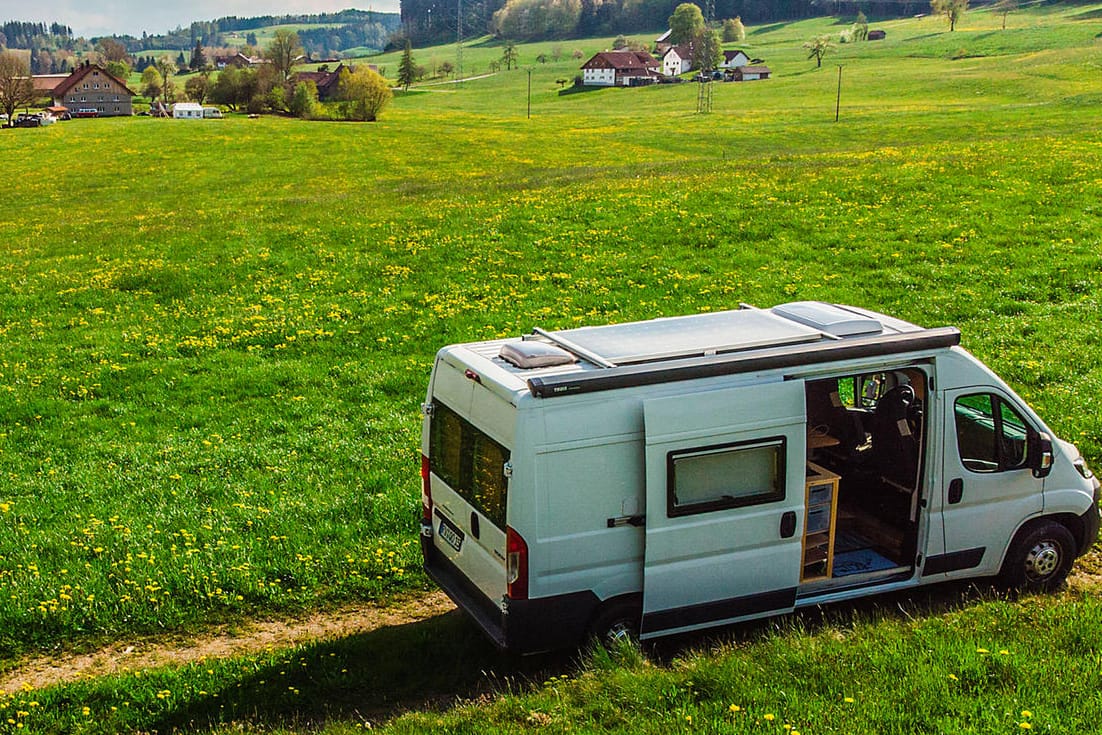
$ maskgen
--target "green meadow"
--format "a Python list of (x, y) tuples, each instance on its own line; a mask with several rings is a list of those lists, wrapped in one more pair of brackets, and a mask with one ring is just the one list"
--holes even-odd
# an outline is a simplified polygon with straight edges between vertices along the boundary
[[(1097, 469), (1102, 466), (1102, 310), (1101, 7), (1058, 5), (998, 16), (971, 10), (952, 34), (938, 17), (887, 21), (885, 41), (840, 45), (817, 70), (800, 44), (849, 25), (827, 18), (749, 29), (745, 49), (774, 69), (770, 81), (712, 85), (712, 112), (697, 114), (699, 84), (561, 93), (559, 84), (611, 38), (520, 46), (520, 69), (455, 84), (423, 84), (399, 93), (376, 124), (237, 117), (197, 122), (142, 118), (77, 120), (34, 130), (0, 130), (0, 478), (0, 671), (14, 670), (29, 653), (82, 651), (132, 636), (185, 635), (221, 623), (396, 599), (430, 587), (418, 566), (420, 409), (434, 353), (443, 344), (530, 331), (811, 299), (858, 304), (929, 326), (960, 326), (964, 345), (994, 369)], [(1094, 728), (1098, 715), (1098, 588), (1079, 582), (1061, 596), (1010, 601), (980, 598), (854, 612), (852, 618), (754, 627), (706, 653), (687, 651), (653, 662), (631, 656), (512, 663), (497, 655), (461, 617), (272, 654), (106, 678), (0, 697), (0, 732), (353, 730), (412, 707), (446, 708), (453, 693), (494, 703), (399, 719), (396, 731), (579, 730), (753, 732), (981, 732)], [(483, 75), (502, 47), (485, 38), (463, 49), (466, 74)], [(454, 60), (454, 46), (414, 50), (416, 61)], [(1037, 629), (1051, 631), (1058, 657), (1035, 640)], [(394, 75), (398, 55), (372, 59)], [(442, 661), (431, 673), (407, 662)], [(1097, 570), (1097, 552), (1080, 565)]]

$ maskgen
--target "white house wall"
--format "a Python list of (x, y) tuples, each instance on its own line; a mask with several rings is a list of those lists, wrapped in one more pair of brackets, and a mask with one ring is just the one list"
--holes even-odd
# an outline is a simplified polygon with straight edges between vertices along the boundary
[(583, 84), (594, 86), (614, 86), (616, 82), (615, 73), (614, 69), (608, 68), (606, 69), (587, 69), (583, 70)]

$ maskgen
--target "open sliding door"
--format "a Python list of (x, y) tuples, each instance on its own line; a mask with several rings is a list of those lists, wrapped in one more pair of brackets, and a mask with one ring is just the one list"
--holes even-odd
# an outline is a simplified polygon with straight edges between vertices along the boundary
[(647, 510), (641, 638), (793, 610), (801, 568), (806, 439), (804, 381), (794, 380), (656, 399), (645, 402)]

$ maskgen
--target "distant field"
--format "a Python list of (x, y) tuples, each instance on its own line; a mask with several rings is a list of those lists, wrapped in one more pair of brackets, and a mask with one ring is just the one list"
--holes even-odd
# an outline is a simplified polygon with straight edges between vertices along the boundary
[[(572, 79), (581, 63), (611, 38), (522, 46), (519, 69), (456, 85), (425, 86), (398, 95), (377, 124), (337, 124), (272, 118), (190, 122), (141, 118), (72, 121), (37, 130), (0, 130), (0, 152), (10, 185), (0, 189), (0, 548), (0, 669), (10, 668), (23, 652), (78, 648), (139, 633), (178, 632), (225, 620), (373, 600), (424, 587), (417, 548), (419, 409), (434, 352), (445, 343), (530, 331), (803, 299), (849, 302), (929, 325), (959, 325), (966, 346), (996, 370), (1097, 468), (1102, 466), (1102, 373), (1094, 356), (1102, 339), (1098, 294), (1102, 286), (1102, 146), (1096, 8), (1065, 6), (1000, 18), (973, 10), (952, 35), (937, 17), (886, 22), (887, 41), (841, 45), (817, 71), (800, 44), (814, 35), (845, 27), (825, 18), (750, 30), (745, 47), (775, 70), (771, 81), (713, 85), (713, 113), (697, 115), (698, 84), (561, 93), (557, 79)], [(36, 712), (40, 729), (60, 728), (82, 700), (118, 706), (116, 694), (89, 686), (51, 694), (57, 713)], [(151, 729), (167, 704), (151, 690), (127, 715), (104, 715), (90, 731)], [(464, 48), (464, 71), (484, 74), (501, 47), (487, 41)], [(199, 707), (199, 673), (184, 674), (182, 712)], [(418, 63), (455, 58), (454, 45), (414, 51)], [(834, 122), (839, 63), (844, 66), (840, 122)], [(394, 77), (398, 55), (371, 58)], [(558, 45), (560, 62), (536, 63)]]

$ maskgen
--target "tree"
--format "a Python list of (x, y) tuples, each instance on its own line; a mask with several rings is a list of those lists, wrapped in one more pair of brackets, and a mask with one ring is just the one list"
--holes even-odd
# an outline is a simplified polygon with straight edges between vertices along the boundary
[(24, 60), (23, 56), (11, 51), (0, 51), (0, 108), (8, 117), (8, 125), (12, 124), (15, 111), (20, 106), (28, 106), (34, 101), (35, 96), (28, 63)]
[(628, 46), (628, 40), (624, 35), (620, 34), (614, 39), (612, 46), (613, 50), (622, 50)]
[(296, 33), (283, 29), (277, 29), (271, 42), (267, 48), (264, 55), (274, 69), (279, 80), (285, 83), (290, 79), (295, 65), (303, 50)]
[(342, 107), (349, 119), (365, 121), (375, 121), (377, 117), (391, 100), (392, 93), (385, 79), (365, 65), (361, 65), (346, 78), (342, 76), (339, 94), (343, 102)]
[(854, 41), (865, 41), (868, 37), (868, 20), (864, 13), (860, 9), (852, 29), (852, 36)]
[(318, 103), (317, 90), (316, 85), (310, 80), (300, 82), (295, 86), (290, 105), (290, 113), (296, 117), (303, 118), (309, 118), (313, 116)]
[(102, 55), (105, 62), (116, 61), (128, 61), (129, 56), (124, 44), (112, 38), (100, 38), (96, 44), (96, 48)]
[(220, 72), (210, 89), (209, 98), (213, 102), (227, 106), (234, 110), (246, 105), (257, 92), (258, 84), (256, 72), (252, 70), (239, 69), (231, 65)]
[(176, 66), (178, 70), (182, 69), (187, 67), (187, 60), (183, 52), (184, 51), (180, 51), (175, 61)]
[(163, 88), (163, 78), (155, 65), (149, 66), (142, 73), (140, 90), (142, 94), (148, 98), (151, 102), (155, 100), (162, 94)]
[(161, 95), (163, 100), (166, 104), (175, 101), (175, 83), (172, 78), (177, 73), (179, 69), (178, 65), (168, 56), (163, 56), (156, 62), (156, 67), (162, 78), (162, 88)]
[(725, 20), (723, 24), (723, 42), (741, 42), (745, 41), (746, 32), (740, 16)]
[(722, 43), (718, 32), (714, 29), (704, 27), (691, 41), (692, 53), (692, 62), (694, 67), (706, 71), (714, 70), (719, 64), (723, 57)]
[(503, 49), (502, 58), (502, 62), (507, 70), (510, 70), (518, 65), (518, 54), (515, 43), (511, 41), (507, 41)]
[(681, 45), (689, 42), (705, 28), (705, 20), (700, 7), (692, 3), (682, 3), (676, 7), (668, 22), (671, 32), (669, 40), (673, 45)]
[(210, 93), (211, 86), (209, 73), (203, 72), (187, 80), (185, 84), (185, 92), (188, 98), (200, 104), (202, 104)]
[(398, 68), (398, 84), (402, 85), (405, 90), (407, 90), (416, 77), (416, 65), (413, 58), (411, 43), (407, 38), (405, 46)]
[(835, 45), (831, 43), (829, 35), (822, 35), (816, 37), (810, 41), (804, 43), (803, 47), (809, 51), (808, 59), (815, 59), (817, 63), (817, 68), (821, 67), (821, 63), (823, 58), (835, 49)]
[(931, 0), (931, 8), (935, 14), (944, 15), (950, 26), (950, 32), (955, 31), (955, 25), (961, 18), (967, 9), (969, 4), (968, 0)]
[(191, 56), (188, 66), (192, 71), (198, 71), (205, 67), (207, 62), (200, 40), (197, 39), (194, 47)]
[(248, 46), (255, 47), (259, 44), (255, 32), (248, 32), (246, 36), (246, 42)]
[(107, 72), (121, 80), (125, 81), (130, 73), (130, 68), (124, 61), (108, 61), (105, 67)]
[(454, 66), (451, 61), (445, 60), (439, 66), (439, 72), (446, 78), (451, 75), (454, 70)]
[(1006, 30), (1006, 22), (1008, 14), (1019, 9), (1017, 0), (998, 0), (993, 6), (993, 11), (1002, 16), (1002, 30)]

